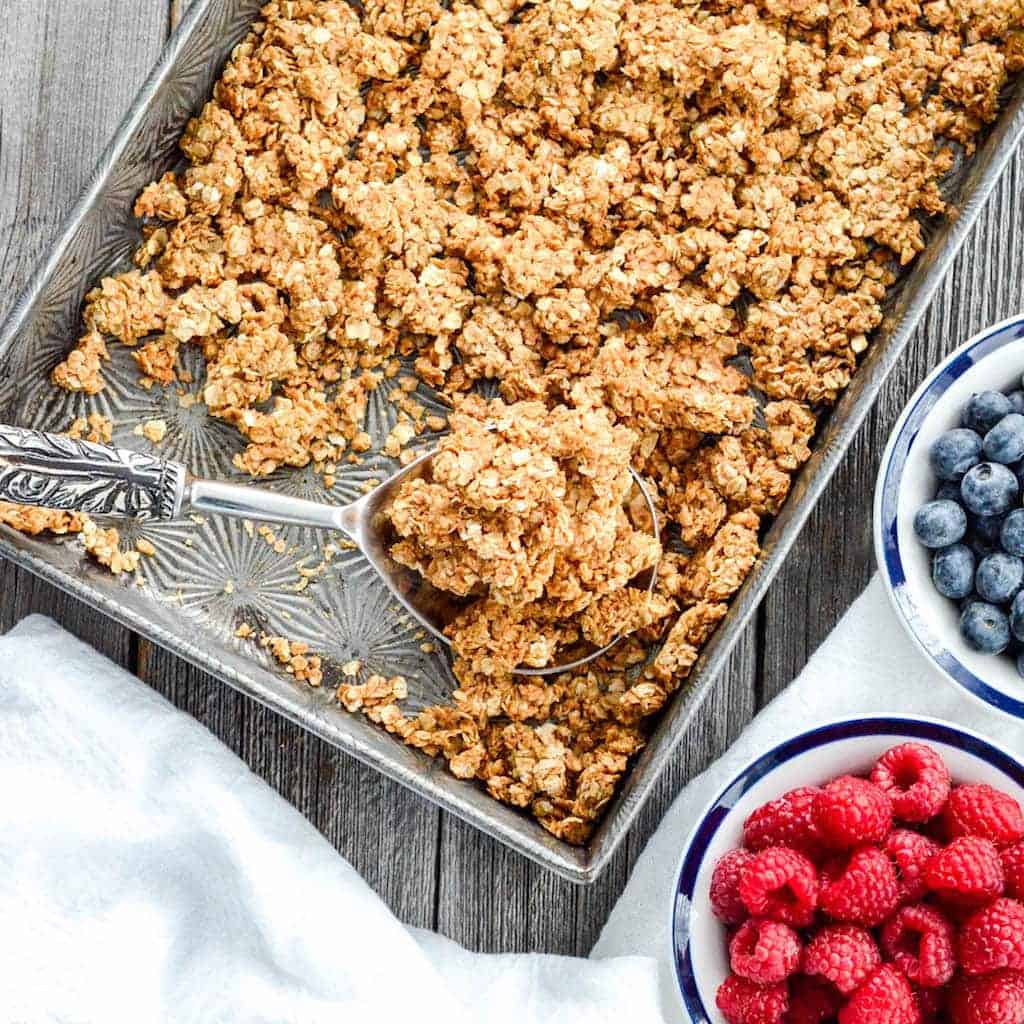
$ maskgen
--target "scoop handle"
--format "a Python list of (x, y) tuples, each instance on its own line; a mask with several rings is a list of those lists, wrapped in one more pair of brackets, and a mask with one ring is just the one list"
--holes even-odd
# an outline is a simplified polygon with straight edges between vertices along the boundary
[(173, 519), (181, 513), (186, 488), (187, 472), (182, 464), (134, 451), (12, 425), (0, 425), (0, 501), (128, 519)]
[(344, 518), (348, 508), (300, 498), (253, 486), (212, 480), (190, 479), (186, 485), (186, 505), (193, 510), (248, 520), (335, 530), (350, 533)]
[(191, 478), (182, 464), (134, 451), (15, 426), (0, 425), (0, 501), (128, 519), (172, 520), (188, 509), (243, 519), (348, 531), (344, 515), (347, 507), (307, 500), (247, 485)]

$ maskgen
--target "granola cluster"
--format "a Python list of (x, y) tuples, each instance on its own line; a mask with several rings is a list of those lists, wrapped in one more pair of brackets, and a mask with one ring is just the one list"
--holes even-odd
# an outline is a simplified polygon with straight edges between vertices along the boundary
[[(680, 683), (757, 556), (760, 521), (779, 509), (814, 431), (815, 415), (844, 389), (882, 316), (880, 304), (897, 271), (923, 249), (927, 219), (945, 211), (938, 181), (997, 112), (1002, 84), (1024, 65), (1023, 0), (404, 0), (278, 0), (267, 5), (181, 141), (188, 165), (145, 188), (136, 205), (145, 232), (134, 270), (105, 279), (87, 298), (84, 337), (52, 376), (60, 387), (96, 393), (111, 343), (130, 346), (145, 386), (172, 384), (181, 345), (199, 345), (207, 363), (204, 402), (247, 439), (238, 465), (255, 476), (312, 462), (330, 480), (340, 459), (357, 460), (371, 445), (362, 423), (369, 393), (385, 378), (416, 368), (397, 390), (401, 422), (384, 449), (397, 457), (429, 419), (412, 392), (423, 383), (478, 420), (465, 395), (479, 381), (494, 381), (508, 404), (636, 435), (631, 464), (650, 481), (666, 530), (656, 594), (679, 611), (654, 619), (621, 589), (581, 610), (573, 627), (604, 637), (618, 623), (643, 623), (600, 666), (547, 685), (523, 682), (495, 664), (494, 629), (515, 631), (511, 599), (573, 576), (547, 570), (536, 550), (494, 566), (509, 579), (468, 570), (488, 596), (460, 644), (459, 688), (450, 705), (406, 716), (393, 681), (356, 683), (340, 697), (420, 749), (445, 756), (456, 775), (479, 778), (496, 797), (529, 809), (557, 836), (582, 842), (645, 735), (644, 722)], [(447, 577), (466, 568), (428, 559), (409, 503), (408, 560)], [(494, 543), (512, 550), (505, 508)], [(521, 493), (553, 501), (532, 481)]]
[(438, 589), (471, 601), (447, 628), (457, 660), (456, 675), (467, 669), (492, 675), (522, 666), (540, 668), (567, 661), (560, 652), (582, 641), (598, 647), (672, 613), (675, 603), (627, 584), (657, 564), (662, 549), (648, 516), (640, 529), (632, 522), (624, 506), (634, 487), (629, 464), (638, 438), (628, 427), (614, 424), (605, 409), (580, 410), (534, 402), (506, 403), (467, 398), (450, 417), (451, 432), (440, 442), (429, 476), (406, 480), (388, 511), (399, 540), (390, 550), (396, 561), (417, 571)]

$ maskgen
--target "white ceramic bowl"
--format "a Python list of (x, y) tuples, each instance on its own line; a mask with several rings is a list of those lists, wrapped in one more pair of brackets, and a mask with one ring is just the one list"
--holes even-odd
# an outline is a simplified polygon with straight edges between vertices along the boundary
[(841, 774), (865, 774), (885, 750), (909, 740), (925, 742), (943, 756), (955, 783), (986, 783), (1008, 792), (1024, 805), (1024, 766), (1013, 755), (974, 733), (935, 719), (893, 715), (837, 721), (786, 740), (746, 766), (704, 811), (685, 846), (675, 883), (670, 933), (679, 995), (688, 1018), (695, 1024), (726, 1024), (715, 1004), (716, 990), (729, 974), (726, 927), (714, 917), (710, 907), (709, 888), (714, 866), (722, 855), (741, 844), (743, 822), (754, 809), (788, 791), (802, 786), (820, 785)]
[(958, 626), (959, 604), (938, 594), (931, 583), (931, 552), (918, 542), (913, 533), (913, 517), (920, 505), (934, 497), (938, 482), (929, 465), (928, 452), (933, 441), (946, 430), (959, 426), (962, 409), (972, 394), (985, 390), (1005, 391), (1019, 387), (1024, 368), (1024, 314), (990, 327), (969, 340), (938, 365), (913, 396), (897, 422), (882, 459), (875, 493), (874, 530), (877, 562), (888, 593), (898, 616), (916, 643), (947, 679), (987, 704), (1016, 717), (1024, 719), (1024, 680), (1017, 673), (1013, 657), (982, 655), (970, 649), (961, 638)]

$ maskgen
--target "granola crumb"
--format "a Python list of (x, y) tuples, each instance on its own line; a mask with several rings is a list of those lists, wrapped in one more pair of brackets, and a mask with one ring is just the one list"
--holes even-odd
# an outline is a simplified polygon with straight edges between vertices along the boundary
[(379, 710), (406, 698), (408, 694), (406, 679), (398, 675), (389, 679), (376, 674), (371, 676), (363, 683), (344, 683), (337, 689), (337, 698), (349, 712)]
[(606, 602), (624, 593), (630, 582), (658, 562), (662, 545), (648, 532), (633, 527), (623, 506), (634, 486), (629, 468), (638, 437), (625, 426), (615, 425), (604, 410), (580, 411), (534, 402), (485, 402), (470, 396), (450, 416), (452, 432), (441, 441), (431, 465), (431, 476), (404, 481), (387, 513), (400, 540), (391, 549), (392, 558), (422, 574), (434, 587), (460, 597), (476, 598), (447, 628), (456, 655), (484, 675), (507, 672), (522, 664), (541, 668), (557, 662), (561, 647), (578, 642), (581, 633), (610, 634), (598, 646), (670, 613), (673, 602), (639, 591), (638, 603), (651, 611), (651, 618), (624, 610), (633, 603), (625, 596), (614, 607)]
[(86, 552), (115, 575), (134, 572), (139, 562), (140, 554), (137, 550), (123, 551), (119, 547), (120, 537), (116, 528), (102, 528), (88, 518), (82, 525), (81, 534)]
[(153, 444), (158, 444), (165, 438), (167, 431), (167, 424), (165, 420), (161, 419), (146, 420), (142, 425), (141, 432), (143, 436)]
[(259, 645), (268, 650), (273, 657), (289, 674), (315, 688), (320, 686), (323, 680), (322, 659), (319, 655), (310, 654), (310, 649), (307, 643), (288, 639), (282, 636), (276, 636), (263, 633), (259, 635)]
[(67, 430), (68, 436), (77, 439), (83, 439), (96, 443), (110, 443), (113, 431), (113, 423), (109, 418), (98, 412), (94, 412), (85, 417), (80, 417), (75, 419)]
[(96, 332), (90, 332), (83, 337), (65, 360), (56, 366), (52, 372), (51, 379), (56, 386), (68, 391), (79, 391), (91, 395), (99, 393), (105, 387), (101, 372), (102, 363), (109, 360), (109, 353), (102, 335)]
[(81, 514), (4, 502), (0, 502), (0, 522), (22, 533), (33, 536), (46, 533), (58, 536), (80, 533), (89, 518)]

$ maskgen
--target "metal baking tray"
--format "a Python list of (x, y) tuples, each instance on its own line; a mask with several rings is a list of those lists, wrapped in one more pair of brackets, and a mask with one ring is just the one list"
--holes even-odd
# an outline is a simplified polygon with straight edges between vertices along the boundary
[[(951, 175), (945, 190), (959, 213), (935, 228), (925, 252), (890, 300), (886, 319), (847, 392), (821, 425), (815, 452), (796, 480), (792, 495), (764, 538), (764, 552), (685, 685), (666, 709), (588, 846), (576, 849), (553, 838), (529, 817), (488, 797), (481, 787), (452, 777), (442, 764), (406, 747), (358, 715), (350, 715), (331, 700), (332, 686), (311, 689), (283, 673), (258, 647), (234, 638), (234, 628), (244, 618), (271, 632), (307, 640), (336, 667), (356, 657), (374, 671), (407, 676), (412, 706), (442, 700), (454, 682), (442, 655), (428, 651), (355, 552), (344, 552), (301, 593), (295, 563), (316, 564), (329, 538), (306, 530), (278, 530), (279, 545), (234, 523), (216, 521), (129, 526), (129, 540), (144, 534), (159, 552), (142, 562), (142, 587), (133, 578), (114, 578), (86, 561), (77, 542), (34, 539), (2, 528), (0, 550), (6, 556), (296, 722), (558, 874), (578, 882), (592, 882), (608, 862), (707, 694), (894, 365), (1024, 131), (1024, 82), (1007, 91), (1005, 112), (974, 159)], [(188, 118), (201, 108), (225, 59), (255, 18), (263, 0), (196, 0), (142, 89), (45, 263), (39, 268), (0, 331), (0, 421), (54, 430), (64, 429), (82, 412), (101, 410), (116, 419), (115, 443), (152, 450), (131, 428), (147, 418), (165, 418), (170, 428), (158, 451), (206, 475), (238, 478), (230, 457), (242, 444), (232, 428), (204, 417), (203, 407), (181, 402), (174, 391), (140, 391), (127, 350), (114, 345), (107, 389), (93, 399), (57, 392), (46, 378), (79, 332), (82, 297), (101, 275), (125, 264), (140, 238), (130, 209), (140, 189), (180, 161), (176, 144)], [(367, 478), (385, 476), (391, 465), (379, 457), (341, 472), (331, 494), (340, 500), (353, 497)], [(280, 473), (269, 482), (292, 493), (324, 496), (321, 482), (309, 471)], [(368, 430), (380, 442), (393, 422), (394, 407), (379, 393), (371, 401)], [(201, 358), (191, 368), (200, 376)]]

